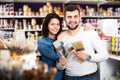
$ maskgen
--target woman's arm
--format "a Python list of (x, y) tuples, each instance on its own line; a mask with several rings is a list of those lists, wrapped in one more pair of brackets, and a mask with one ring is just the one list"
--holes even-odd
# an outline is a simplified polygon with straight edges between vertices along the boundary
[(66, 58), (64, 57), (66, 56), (62, 56), (58, 59), (60, 60), (56, 63), (57, 68), (60, 70), (61, 70), (65, 69), (67, 62)]
[(38, 49), (41, 54), (51, 59), (56, 61), (57, 60), (59, 59), (60, 55), (57, 51), (56, 53), (53, 46), (50, 46), (44, 43), (38, 41)]

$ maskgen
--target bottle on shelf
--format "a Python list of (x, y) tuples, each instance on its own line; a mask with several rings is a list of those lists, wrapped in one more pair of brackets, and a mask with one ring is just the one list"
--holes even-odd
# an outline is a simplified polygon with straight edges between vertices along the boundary
[(36, 29), (36, 19), (31, 19), (31, 25), (32, 29)]

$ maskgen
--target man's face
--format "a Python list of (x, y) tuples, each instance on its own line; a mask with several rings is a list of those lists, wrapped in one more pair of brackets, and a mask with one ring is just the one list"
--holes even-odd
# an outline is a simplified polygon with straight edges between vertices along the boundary
[(66, 24), (68, 28), (72, 30), (76, 29), (79, 25), (80, 19), (80, 15), (78, 11), (79, 10), (73, 10), (75, 11), (70, 12), (72, 11), (67, 11), (64, 19), (65, 19)]

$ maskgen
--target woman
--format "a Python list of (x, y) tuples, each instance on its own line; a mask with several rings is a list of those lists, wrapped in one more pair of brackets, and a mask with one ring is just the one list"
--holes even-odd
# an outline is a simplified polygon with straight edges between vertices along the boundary
[[(43, 63), (47, 64), (49, 68), (49, 69), (55, 67), (56, 67), (56, 62), (59, 62), (59, 65), (64, 65), (66, 64), (66, 60), (65, 57), (60, 55), (55, 48), (53, 44), (53, 43), (57, 38), (57, 37), (62, 30), (62, 26), (60, 17), (56, 14), (55, 13), (51, 13), (47, 15), (44, 20), (42, 30), (42, 38), (38, 39), (38, 49), (41, 54), (42, 59), (41, 59)], [(57, 72), (54, 77), (54, 80), (64, 80), (63, 78), (64, 70), (57, 70)]]

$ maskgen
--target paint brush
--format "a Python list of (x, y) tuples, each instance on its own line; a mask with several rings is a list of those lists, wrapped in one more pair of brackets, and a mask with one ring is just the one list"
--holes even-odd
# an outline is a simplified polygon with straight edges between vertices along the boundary
[(77, 41), (71, 43), (73, 47), (75, 50), (76, 51), (83, 51), (84, 49), (84, 48), (83, 44), (81, 40)]
[[(81, 40), (77, 41), (71, 43), (73, 47), (76, 52), (79, 51), (83, 51), (84, 49), (84, 48), (83, 44)], [(85, 61), (81, 60), (79, 61), (82, 63)]]
[(0, 39), (0, 49), (8, 49), (8, 48), (5, 43), (3, 39)]
[(75, 51), (75, 50), (72, 44), (71, 43), (67, 43), (65, 46), (65, 49), (71, 53), (74, 53)]
[(56, 40), (56, 42), (55, 40), (53, 44), (55, 48), (58, 52), (58, 54), (59, 52), (62, 57), (62, 54), (63, 56), (62, 51), (61, 41)]

